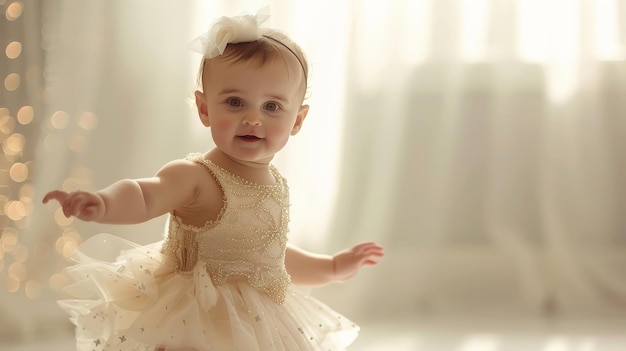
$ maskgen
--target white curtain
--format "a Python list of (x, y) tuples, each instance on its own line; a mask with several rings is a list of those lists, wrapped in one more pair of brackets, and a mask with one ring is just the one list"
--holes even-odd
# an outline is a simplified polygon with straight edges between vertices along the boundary
[(347, 81), (338, 202), (330, 239), (346, 244), (356, 239), (375, 239), (387, 244), (389, 254), (383, 266), (347, 289), (352, 308), (391, 316), (423, 314), (493, 314), (501, 316), (555, 314), (604, 316), (626, 314), (625, 206), (626, 124), (626, 6), (622, 1), (425, 0), (421, 1), (396, 1), (383, 5), (375, 1), (353, 1), (351, 7)]
[[(349, 283), (320, 288), (315, 293), (342, 312), (363, 320), (449, 314), (513, 316), (546, 314), (609, 316), (626, 314), (625, 204), (626, 148), (626, 4), (617, 0), (492, 0), (298, 1), (270, 0), (271, 25), (289, 33), (306, 50), (312, 67), (308, 103), (312, 106), (303, 131), (274, 160), (290, 182), (292, 202), (291, 239), (308, 249), (332, 252), (357, 241), (377, 240), (387, 247), (387, 255), (379, 267), (366, 270)], [(4, 145), (18, 132), (25, 138), (22, 151), (3, 160), (6, 170), (16, 163), (28, 163), (28, 179), (2, 177), (5, 230), (2, 235), (0, 277), (6, 288), (0, 288), (0, 324), (12, 333), (42, 333), (37, 321), (66, 320), (52, 305), (65, 278), (61, 273), (73, 248), (84, 238), (103, 230), (144, 243), (161, 239), (163, 217), (138, 226), (108, 226), (65, 221), (52, 206), (39, 205), (41, 196), (51, 188), (97, 189), (119, 178), (149, 176), (167, 161), (213, 145), (188, 101), (193, 91), (199, 57), (188, 50), (186, 44), (216, 17), (256, 11), (268, 1), (126, 1), (24, 0), (22, 17), (2, 23), (4, 29), (23, 20), (22, 31), (1, 33), (2, 43), (25, 41), (21, 57), (7, 60), (5, 75), (15, 72), (42, 78), (26, 81), (16, 91), (3, 91), (2, 115), (15, 119), (22, 106), (34, 106), (34, 119), (0, 135)], [(47, 306), (50, 318), (34, 318), (43, 309), (24, 306)], [(27, 211), (25, 218), (7, 212), (10, 206)], [(14, 1), (0, 1), (5, 13)], [(19, 315), (19, 324), (6, 317)], [(25, 195), (24, 184), (35, 189)]]

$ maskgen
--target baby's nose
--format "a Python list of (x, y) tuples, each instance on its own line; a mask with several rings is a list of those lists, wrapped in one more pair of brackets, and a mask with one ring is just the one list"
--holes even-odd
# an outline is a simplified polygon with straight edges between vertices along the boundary
[(247, 112), (243, 119), (243, 124), (247, 125), (256, 126), (261, 126), (261, 117), (259, 113), (257, 112)]

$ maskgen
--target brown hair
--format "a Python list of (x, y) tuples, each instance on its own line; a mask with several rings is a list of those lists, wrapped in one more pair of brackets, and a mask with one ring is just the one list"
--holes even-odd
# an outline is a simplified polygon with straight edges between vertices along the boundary
[[(263, 28), (261, 37), (256, 41), (237, 43), (229, 43), (226, 47), (223, 54), (212, 59), (230, 60), (234, 63), (256, 61), (260, 67), (279, 58), (285, 59), (285, 55), (293, 55), (298, 61), (302, 69), (304, 76), (304, 90), (306, 96), (308, 76), (308, 62), (302, 50), (297, 44), (284, 34), (278, 31), (271, 29)], [(205, 65), (208, 59), (203, 57), (199, 70), (197, 84), (199, 88), (203, 88), (203, 74)]]

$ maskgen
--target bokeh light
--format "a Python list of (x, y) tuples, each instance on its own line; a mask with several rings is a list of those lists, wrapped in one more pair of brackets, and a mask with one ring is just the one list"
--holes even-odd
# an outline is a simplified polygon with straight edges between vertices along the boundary
[(10, 59), (15, 59), (20, 56), (20, 55), (22, 51), (22, 45), (20, 42), (14, 41), (10, 43), (6, 46), (5, 52), (6, 56)]
[(26, 215), (28, 216), (32, 214), (34, 210), (35, 206), (31, 197), (21, 197), (19, 200), (24, 206), (26, 210)]
[(18, 89), (21, 81), (21, 78), (19, 74), (15, 73), (8, 74), (4, 81), (4, 86), (6, 90), (10, 91), (14, 91)]
[(22, 219), (26, 216), (26, 207), (24, 203), (20, 201), (9, 201), (5, 206), (5, 213), (8, 218), (14, 221), (18, 221)]
[(7, 8), (5, 14), (6, 18), (10, 21), (14, 21), (16, 20), (22, 15), (24, 6), (22, 2), (12, 2)]
[(19, 183), (23, 182), (27, 179), (29, 174), (27, 165), (23, 163), (17, 162), (12, 165), (9, 170), (9, 174), (11, 179), (15, 182)]
[(93, 130), (97, 127), (98, 123), (98, 119), (96, 115), (94, 113), (90, 112), (84, 112), (79, 118), (79, 119), (78, 123), (80, 127), (86, 130)]
[(15, 250), (18, 242), (18, 234), (16, 229), (9, 227), (4, 229), (0, 238), (0, 249), (6, 253), (10, 253)]
[(61, 129), (65, 129), (69, 123), (69, 116), (66, 112), (62, 111), (57, 111), (50, 117), (50, 122), (53, 128), (61, 130)]
[(42, 288), (40, 283), (36, 281), (32, 280), (31, 280), (26, 283), (25, 288), (25, 293), (27, 297), (28, 298), (34, 300), (40, 298), (42, 293)]
[(0, 133), (7, 134), (5, 135), (11, 134), (14, 130), (16, 123), (15, 119), (11, 116), (7, 115), (3, 115), (5, 116), (0, 117)]
[(63, 256), (69, 259), (73, 254), (77, 248), (79, 244), (75, 241), (69, 240), (67, 240), (64, 245), (62, 251)]
[(34, 117), (34, 111), (32, 106), (24, 106), (18, 111), (17, 115), (17, 119), (19, 123), (23, 125), (27, 125), (31, 123), (33, 121)]
[(17, 155), (22, 153), (25, 143), (25, 137), (19, 133), (15, 133), (10, 135), (7, 139), (5, 139), (2, 145), (4, 153), (8, 155)]
[(50, 277), (49, 284), (51, 288), (55, 290), (59, 290), (63, 287), (67, 285), (71, 281), (69, 277), (65, 274), (61, 273), (55, 273)]
[(69, 259), (78, 247), (82, 242), (82, 238), (80, 234), (76, 229), (71, 227), (64, 228), (63, 234), (57, 240), (55, 244), (55, 248), (58, 253), (65, 257)]
[(64, 216), (62, 208), (59, 207), (55, 212), (54, 215), (55, 222), (61, 227), (65, 227), (73, 223), (73, 217), (66, 217)]

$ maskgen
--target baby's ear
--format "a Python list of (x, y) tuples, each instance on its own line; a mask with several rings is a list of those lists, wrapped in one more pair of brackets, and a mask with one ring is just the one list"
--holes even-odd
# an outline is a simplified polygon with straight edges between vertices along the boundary
[(210, 125), (208, 116), (207, 107), (205, 96), (203, 92), (199, 91), (195, 91), (195, 100), (199, 116), (204, 126), (209, 127)]
[(302, 105), (299, 109), (297, 116), (296, 115), (296, 120), (292, 128), (291, 134), (292, 136), (297, 134), (300, 130), (309, 110), (309, 105)]

